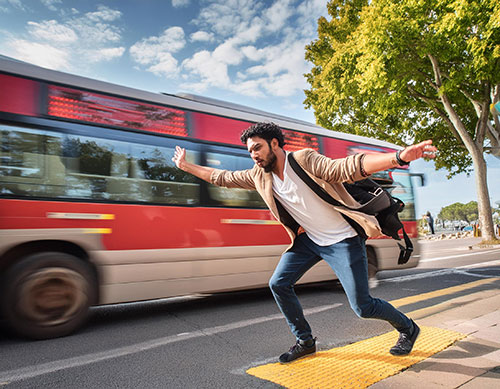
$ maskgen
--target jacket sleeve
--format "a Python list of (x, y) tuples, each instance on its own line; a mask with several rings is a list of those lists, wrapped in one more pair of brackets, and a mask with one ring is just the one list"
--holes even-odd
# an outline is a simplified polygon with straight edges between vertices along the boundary
[(215, 169), (212, 173), (210, 178), (210, 182), (215, 185), (230, 188), (238, 188), (254, 190), (256, 189), (252, 173), (253, 169), (234, 171)]
[(312, 149), (308, 149), (303, 151), (306, 152), (305, 159), (305, 163), (309, 172), (315, 176), (331, 183), (352, 182), (361, 180), (367, 177), (361, 173), (361, 165), (364, 154), (358, 154), (349, 156), (344, 158), (332, 159), (318, 153)]

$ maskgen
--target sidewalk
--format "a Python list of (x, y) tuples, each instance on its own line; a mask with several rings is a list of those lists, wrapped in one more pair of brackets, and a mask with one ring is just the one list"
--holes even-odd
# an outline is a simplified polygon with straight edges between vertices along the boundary
[(413, 317), (420, 326), (431, 326), (456, 331), (468, 336), (446, 349), (396, 375), (378, 382), (370, 387), (376, 389), (392, 388), (419, 389), (448, 388), (481, 389), (500, 388), (500, 279), (492, 283), (490, 289), (481, 291), (447, 301), (446, 307), (439, 312), (426, 317)]

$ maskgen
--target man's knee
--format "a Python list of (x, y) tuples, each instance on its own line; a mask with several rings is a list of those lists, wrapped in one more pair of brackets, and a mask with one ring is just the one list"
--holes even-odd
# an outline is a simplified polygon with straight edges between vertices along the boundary
[(371, 301), (358, 305), (352, 308), (358, 317), (367, 319), (375, 316), (375, 303), (372, 298)]
[(282, 278), (276, 277), (273, 276), (269, 281), (269, 287), (273, 292), (278, 293), (285, 290), (290, 289), (291, 285), (287, 281)]

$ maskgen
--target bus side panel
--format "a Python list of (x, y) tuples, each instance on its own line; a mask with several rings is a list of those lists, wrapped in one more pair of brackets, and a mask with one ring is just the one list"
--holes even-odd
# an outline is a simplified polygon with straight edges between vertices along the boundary
[(40, 86), (37, 82), (25, 79), (2, 74), (0, 74), (0, 84), (2, 90), (0, 94), (0, 111), (16, 114), (35, 116), (39, 113), (37, 109), (39, 96), (39, 90)]
[(191, 123), (194, 137), (201, 140), (243, 146), (240, 139), (241, 132), (245, 129), (249, 127), (252, 123), (239, 120), (235, 120), (208, 114), (193, 112), (191, 115)]
[(0, 204), (0, 229), (63, 228), (109, 229), (109, 233), (104, 235), (103, 244), (107, 250), (145, 250), (182, 248), (269, 245), (288, 245), (291, 241), (282, 226), (272, 219), (270, 212), (266, 210), (219, 208), (199, 208), (167, 206), (88, 203), (45, 201), (15, 200), (1, 199)]

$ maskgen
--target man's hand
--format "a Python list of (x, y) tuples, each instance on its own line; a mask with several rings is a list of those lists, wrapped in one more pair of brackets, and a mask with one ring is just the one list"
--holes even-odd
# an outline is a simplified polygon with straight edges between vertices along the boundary
[(400, 157), (403, 161), (410, 162), (416, 160), (420, 158), (428, 158), (432, 159), (435, 158), (437, 150), (436, 146), (432, 146), (432, 140), (427, 140), (422, 142), (415, 145), (409, 146), (400, 152)]
[[(376, 172), (396, 167), (400, 165), (397, 159), (397, 153), (376, 153), (372, 154), (366, 154), (363, 160), (363, 165), (364, 171), (368, 174), (372, 174)], [(399, 159), (408, 163), (423, 157), (431, 159), (435, 158), (437, 150), (436, 146), (432, 146), (432, 140), (427, 140), (415, 145), (409, 146), (399, 152)]]
[(211, 175), (214, 170), (214, 168), (203, 166), (193, 163), (186, 161), (186, 149), (176, 146), (172, 160), (178, 168), (199, 178), (205, 181), (210, 182)]
[(185, 167), (186, 158), (185, 160), (186, 155), (186, 151), (185, 149), (178, 146), (176, 146), (174, 154), (174, 156), (172, 160), (180, 170), (185, 170), (184, 165)]

